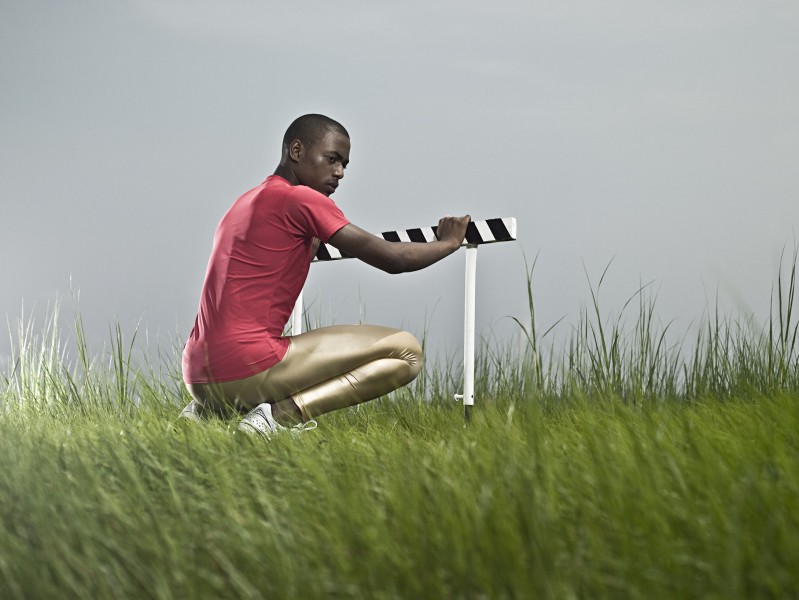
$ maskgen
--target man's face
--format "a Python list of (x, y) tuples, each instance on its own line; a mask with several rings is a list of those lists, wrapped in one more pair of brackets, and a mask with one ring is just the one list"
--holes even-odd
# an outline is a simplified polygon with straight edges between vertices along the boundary
[(333, 194), (344, 175), (344, 170), (349, 162), (350, 142), (348, 137), (337, 132), (329, 131), (324, 137), (308, 146), (303, 146), (292, 148), (292, 154), (296, 161), (294, 171), (300, 184), (305, 185), (327, 196)]

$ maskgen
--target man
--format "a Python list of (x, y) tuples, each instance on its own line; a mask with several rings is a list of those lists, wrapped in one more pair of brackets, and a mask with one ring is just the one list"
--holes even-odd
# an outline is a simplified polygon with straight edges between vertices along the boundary
[(198, 315), (183, 352), (183, 378), (193, 399), (180, 416), (194, 420), (211, 413), (249, 411), (238, 428), (268, 436), (287, 427), (300, 427), (318, 415), (379, 397), (412, 381), (421, 370), (423, 357), (419, 343), (410, 333), (390, 328), (366, 325), (325, 327), (295, 336), (283, 337), (282, 332), (306, 278), (320, 241), (333, 245), (343, 253), (392, 274), (422, 269), (453, 253), (462, 244), (470, 217), (440, 219), (436, 241), (428, 243), (390, 243), (351, 224), (329, 197), (336, 191), (349, 161), (350, 137), (342, 125), (324, 115), (310, 114), (297, 118), (285, 132), (280, 165), (262, 184), (237, 199), (218, 225), (202, 291)]

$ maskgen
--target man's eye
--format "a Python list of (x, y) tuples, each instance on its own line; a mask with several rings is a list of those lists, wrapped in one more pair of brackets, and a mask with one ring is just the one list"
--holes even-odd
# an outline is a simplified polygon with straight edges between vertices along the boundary
[(334, 157), (328, 157), (329, 162), (332, 164), (336, 162), (336, 158)]

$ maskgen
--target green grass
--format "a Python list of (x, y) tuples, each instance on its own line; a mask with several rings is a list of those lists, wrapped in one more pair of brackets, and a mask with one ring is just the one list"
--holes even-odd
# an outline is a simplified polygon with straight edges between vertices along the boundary
[(591, 290), (593, 300), (558, 352), (536, 326), (530, 272), (530, 320), (522, 323), (527, 348), (518, 354), (497, 343), (484, 343), (478, 358), (477, 405), (472, 423), (465, 428), (460, 408), (451, 401), (458, 369), (432, 366), (416, 384), (388, 398), (319, 418), (318, 430), (267, 442), (234, 433), (235, 423), (215, 419), (201, 426), (175, 422), (178, 409), (187, 401), (172, 354), (133, 369), (134, 344), (113, 329), (107, 354), (91, 357), (76, 319), (77, 361), (65, 356), (54, 318), (37, 334), (29, 326), (16, 333), (14, 355), (0, 381), (0, 598), (450, 598), (782, 598), (799, 596), (799, 372), (793, 311), (794, 270), (774, 288), (772, 321), (759, 331), (747, 318), (710, 317), (685, 338), (668, 342), (669, 326), (660, 325), (644, 288), (615, 316), (603, 316), (598, 300), (601, 284)]
[(725, 598), (790, 597), (799, 593), (799, 462), (796, 455), (799, 414), (796, 396), (780, 395), (769, 398), (656, 405), (643, 410), (618, 401), (567, 404), (546, 411), (531, 402), (518, 407), (499, 400), (481, 407), (468, 429), (457, 410), (406, 401), (385, 401), (323, 418), (317, 431), (267, 444), (233, 434), (227, 422), (172, 429), (175, 410), (97, 411), (70, 414), (7, 414), (0, 422), (0, 595), (5, 598), (62, 597), (129, 598), (354, 596), (374, 598), (509, 597), (712, 597)]

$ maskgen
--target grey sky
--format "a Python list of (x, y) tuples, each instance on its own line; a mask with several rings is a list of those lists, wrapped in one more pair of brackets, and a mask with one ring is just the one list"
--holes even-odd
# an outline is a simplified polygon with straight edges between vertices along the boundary
[[(15, 321), (23, 304), (42, 308), (74, 287), (80, 289), (80, 308), (92, 338), (102, 339), (115, 313), (128, 333), (142, 314), (150, 333), (187, 335), (193, 320), (215, 226), (234, 198), (262, 181), (276, 166), (283, 132), (294, 116), (319, 111), (342, 121), (352, 135), (351, 166), (334, 199), (353, 222), (371, 231), (430, 225), (445, 213), (518, 217), (520, 243), (488, 246), (478, 252), (478, 329), (503, 336), (514, 329), (506, 315), (525, 316), (524, 256), (540, 255), (535, 277), (540, 324), (546, 326), (564, 315), (565, 332), (589, 297), (583, 263), (594, 281), (613, 258), (601, 301), (607, 311), (617, 310), (641, 282), (655, 281), (661, 318), (684, 330), (719, 286), (729, 306), (744, 306), (765, 319), (780, 250), (793, 241), (799, 219), (799, 4), (785, 1), (642, 2), (638, 1), (454, 2), (365, 3), (147, 0), (111, 2), (5, 1), (0, 9), (0, 245), (3, 258), (0, 313)], [(423, 272), (390, 277), (355, 262), (313, 266), (306, 293), (328, 322), (356, 322), (364, 305), (367, 321), (422, 331), (426, 318), (438, 346), (458, 351), (461, 343), (463, 257), (461, 253)], [(3, 335), (0, 356), (9, 348)]]

